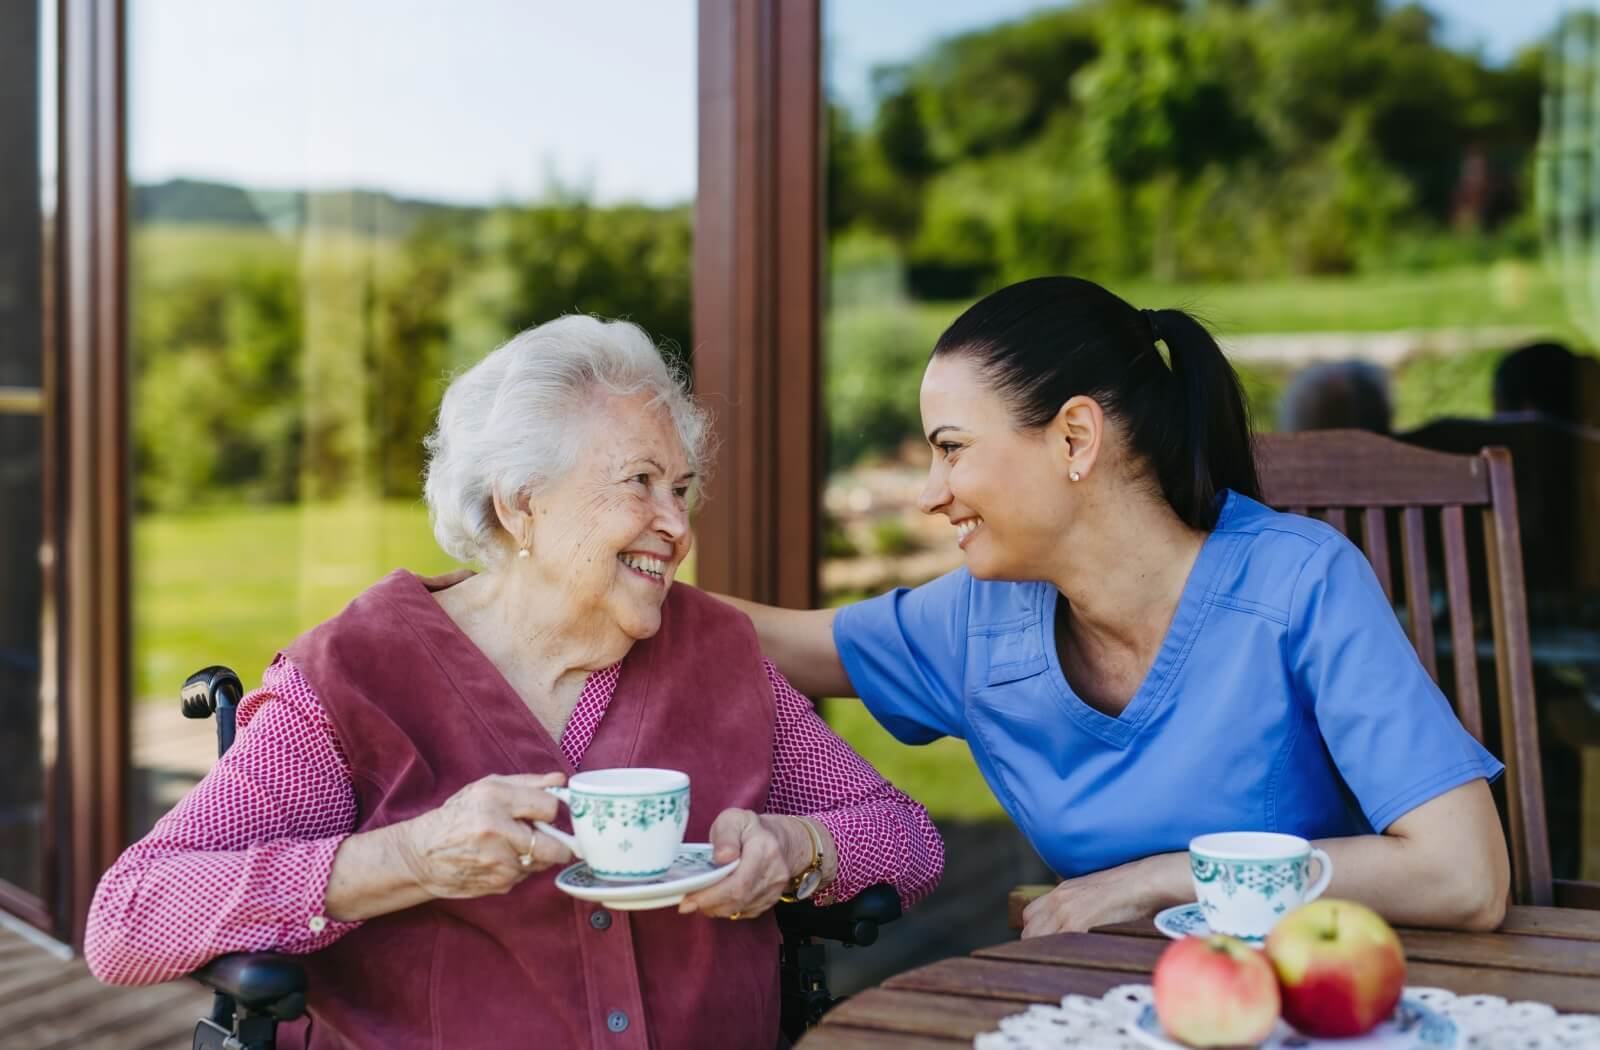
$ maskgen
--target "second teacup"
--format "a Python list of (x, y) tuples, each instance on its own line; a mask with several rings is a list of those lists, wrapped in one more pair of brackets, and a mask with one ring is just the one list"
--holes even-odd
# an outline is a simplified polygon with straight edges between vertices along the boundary
[(682, 771), (650, 768), (617, 768), (574, 774), (567, 786), (544, 789), (569, 806), (574, 832), (571, 836), (541, 821), (534, 822), (538, 829), (560, 840), (600, 878), (622, 882), (657, 877), (669, 869), (685, 833), (689, 803), (689, 777)]
[[(1252, 941), (1263, 940), (1281, 916), (1323, 894), (1332, 876), (1332, 864), (1327, 854), (1299, 836), (1265, 832), (1230, 832), (1197, 836), (1189, 844), (1192, 879), (1197, 898), (1210, 930)], [(1320, 863), (1320, 872), (1314, 884), (1310, 878), (1313, 859)]]

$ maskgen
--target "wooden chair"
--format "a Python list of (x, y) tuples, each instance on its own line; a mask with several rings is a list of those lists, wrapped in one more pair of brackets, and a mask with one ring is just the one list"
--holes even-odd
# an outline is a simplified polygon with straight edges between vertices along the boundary
[[(1390, 600), (1394, 600), (1397, 562), (1410, 636), (1430, 677), (1440, 680), (1428, 557), (1429, 515), (1437, 514), (1448, 617), (1453, 682), (1446, 691), (1464, 727), (1480, 742), (1485, 738), (1475, 639), (1469, 549), (1469, 513), (1480, 518), (1487, 574), (1488, 618), (1491, 625), (1515, 903), (1600, 908), (1600, 886), (1553, 878), (1543, 789), (1518, 517), (1510, 454), (1501, 448), (1486, 448), (1474, 455), (1454, 455), (1415, 447), (1368, 432), (1343, 430), (1261, 435), (1257, 440), (1257, 461), (1264, 501), (1278, 509), (1321, 518), (1362, 546)], [(1020, 909), (1049, 887), (1018, 887), (1009, 900), (1012, 925), (1020, 929)]]
[[(1425, 511), (1437, 509), (1454, 676), (1450, 699), (1465, 728), (1480, 742), (1484, 739), (1484, 718), (1479, 685), (1467, 536), (1468, 512), (1481, 516), (1490, 624), (1492, 631), (1508, 827), (1511, 841), (1514, 900), (1524, 904), (1573, 906), (1589, 895), (1587, 886), (1553, 879), (1541, 771), (1519, 524), (1510, 453), (1500, 448), (1487, 448), (1474, 455), (1455, 455), (1419, 448), (1359, 430), (1297, 433), (1262, 435), (1257, 442), (1257, 460), (1264, 501), (1275, 508), (1317, 516), (1360, 543), (1387, 595), (1394, 599), (1397, 552), (1410, 635), (1423, 665), (1436, 683), (1440, 678), (1433, 615)], [(1391, 551), (1390, 514), (1399, 517), (1399, 552)]]

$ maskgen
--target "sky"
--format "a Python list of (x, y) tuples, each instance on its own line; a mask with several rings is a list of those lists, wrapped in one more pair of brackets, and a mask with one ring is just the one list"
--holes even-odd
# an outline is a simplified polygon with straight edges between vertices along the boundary
[[(182, 176), (231, 182), (255, 188), (381, 188), (405, 196), (470, 203), (538, 197), (557, 187), (582, 190), (598, 202), (676, 203), (693, 197), (696, 159), (696, 1), (688, 0), (466, 0), (447, 5), (430, 0), (135, 0), (129, 6), (130, 167), (137, 183)], [(912, 57), (943, 36), (1055, 5), (1041, 0), (828, 0), (824, 8), (825, 71), (831, 96), (855, 107), (869, 104), (871, 68)], [(1500, 62), (1550, 28), (1563, 9), (1600, 6), (1600, 0), (1426, 0), (1444, 18), (1448, 40)]]

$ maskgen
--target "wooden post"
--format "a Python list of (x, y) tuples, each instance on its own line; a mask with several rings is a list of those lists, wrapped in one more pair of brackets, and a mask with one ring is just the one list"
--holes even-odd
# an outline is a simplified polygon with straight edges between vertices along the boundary
[(707, 498), (697, 517), (697, 583), (708, 589), (787, 606), (808, 607), (817, 602), (818, 504), (820, 479), (819, 361), (821, 222), (820, 0), (699, 0), (699, 176), (696, 200), (694, 264), (694, 374), (697, 393), (714, 413), (721, 446)]
[(81, 944), (84, 923), (96, 880), (123, 847), (128, 751), (129, 606), (126, 316), (124, 112), (124, 6), (121, 0), (60, 4), (61, 100), (59, 371), (63, 409), (60, 553), (62, 705), (70, 831), (64, 885), (72, 941)]

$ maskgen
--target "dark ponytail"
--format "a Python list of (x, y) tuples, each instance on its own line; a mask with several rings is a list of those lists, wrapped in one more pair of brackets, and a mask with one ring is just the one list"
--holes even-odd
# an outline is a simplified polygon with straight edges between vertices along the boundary
[[(1067, 400), (1076, 395), (1090, 396), (1120, 425), (1134, 455), (1148, 463), (1165, 499), (1184, 522), (1206, 531), (1214, 527), (1223, 489), (1260, 498), (1247, 412), (1239, 380), (1209, 332), (1186, 312), (1175, 310), (1140, 311), (1090, 280), (1043, 276), (1000, 289), (967, 309), (941, 336), (931, 356), (958, 355), (970, 358), (998, 393), (1009, 402), (1020, 425), (1034, 429), (1048, 424)], [(1164, 360), (1157, 343), (1165, 343), (1170, 361)]]

